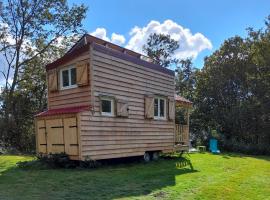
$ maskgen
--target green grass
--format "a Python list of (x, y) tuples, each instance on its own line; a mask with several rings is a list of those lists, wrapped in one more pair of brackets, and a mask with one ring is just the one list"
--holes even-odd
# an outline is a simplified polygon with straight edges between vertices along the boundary
[(16, 162), (21, 161), (30, 160), (34, 158), (23, 156), (0, 156), (0, 199), (5, 200), (42, 199), (47, 200), (54, 199), (106, 199), (186, 199), (253, 199), (270, 199), (270, 157), (256, 156), (257, 157), (234, 154), (229, 154), (213, 155), (206, 153), (204, 154), (194, 154), (190, 156), (194, 169), (192, 170), (189, 166), (179, 167), (179, 158), (154, 162), (148, 164), (140, 163), (119, 164), (112, 166), (106, 166), (96, 169), (56, 169), (42, 170), (34, 169), (28, 170), (16, 168)]

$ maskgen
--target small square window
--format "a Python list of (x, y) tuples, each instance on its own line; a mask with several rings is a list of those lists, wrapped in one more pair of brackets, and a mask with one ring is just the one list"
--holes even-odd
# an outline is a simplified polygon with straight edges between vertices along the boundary
[(60, 73), (61, 76), (60, 77), (61, 89), (65, 89), (77, 87), (76, 80), (76, 68), (72, 66), (68, 67), (67, 67), (61, 70)]
[(114, 116), (114, 101), (113, 99), (105, 98), (101, 98), (101, 114), (105, 116)]

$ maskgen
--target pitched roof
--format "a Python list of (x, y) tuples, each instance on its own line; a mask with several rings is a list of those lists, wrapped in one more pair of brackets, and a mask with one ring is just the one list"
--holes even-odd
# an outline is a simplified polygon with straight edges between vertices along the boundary
[(77, 106), (75, 107), (70, 107), (54, 109), (47, 110), (37, 114), (37, 115), (34, 116), (36, 117), (52, 116), (54, 115), (69, 114), (78, 113), (84, 111), (90, 110), (91, 106)]
[(87, 34), (85, 34), (64, 56), (53, 62), (47, 65), (46, 66), (46, 70), (49, 70), (57, 67), (70, 61), (78, 56), (83, 53), (89, 51), (89, 48), (91, 44), (95, 50), (128, 61), (136, 64), (141, 65), (147, 68), (155, 70), (169, 75), (174, 76), (174, 71), (170, 70), (152, 62), (146, 61), (145, 59), (141, 59), (145, 57), (145, 56), (136, 52), (130, 50), (119, 46), (101, 39), (95, 37)]
[(192, 105), (193, 103), (187, 99), (181, 96), (175, 94), (175, 101), (181, 103), (189, 104)]

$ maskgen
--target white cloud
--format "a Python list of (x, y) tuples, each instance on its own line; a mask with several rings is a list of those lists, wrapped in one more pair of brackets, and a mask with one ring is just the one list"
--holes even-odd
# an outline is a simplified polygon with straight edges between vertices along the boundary
[(105, 28), (97, 28), (94, 32), (90, 33), (92, 35), (101, 39), (108, 41), (110, 41), (110, 40), (107, 36), (107, 32)]
[[(176, 40), (179, 44), (179, 48), (175, 52), (175, 57), (180, 59), (190, 57), (196, 58), (200, 52), (206, 49), (212, 50), (212, 42), (201, 33), (193, 33), (187, 28), (185, 28), (175, 22), (171, 20), (165, 20), (162, 24), (161, 22), (152, 20), (146, 26), (142, 27), (135, 26), (129, 33), (130, 37), (125, 46), (127, 48), (143, 54), (142, 47), (146, 42), (149, 36), (154, 33), (163, 34), (169, 34), (172, 39)], [(92, 35), (107, 41), (123, 46), (126, 42), (126, 38), (122, 35), (114, 33), (109, 37), (105, 28), (97, 28), (94, 32), (90, 33)]]
[(123, 45), (125, 42), (125, 37), (122, 35), (114, 33), (112, 33), (111, 40), (111, 42), (119, 45)]
[(110, 39), (107, 35), (107, 32), (105, 28), (97, 28), (94, 32), (90, 33), (92, 35), (99, 38), (113, 43), (119, 45), (123, 45), (125, 42), (125, 37), (122, 35), (114, 33), (113, 32)]
[(179, 42), (179, 47), (175, 52), (177, 58), (182, 58), (191, 57), (196, 58), (198, 54), (202, 51), (206, 49), (212, 49), (212, 45), (210, 40), (203, 35), (204, 34), (198, 33), (192, 34), (190, 30), (176, 23), (171, 20), (167, 20), (162, 23), (155, 21), (150, 21), (145, 27), (141, 27), (135, 26), (130, 32), (131, 37), (126, 46), (126, 48), (133, 50), (137, 52), (142, 53), (142, 48), (150, 34), (155, 33), (170, 34), (171, 38)]

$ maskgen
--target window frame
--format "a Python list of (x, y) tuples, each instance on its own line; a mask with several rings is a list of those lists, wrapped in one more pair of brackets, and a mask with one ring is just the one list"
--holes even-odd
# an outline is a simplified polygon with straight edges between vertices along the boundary
[[(166, 107), (167, 103), (166, 105), (167, 101), (167, 99), (163, 97), (154, 97), (154, 103), (157, 98), (158, 102), (158, 114), (159, 115), (155, 116), (155, 102), (153, 106), (154, 106), (154, 119), (157, 120), (166, 120), (167, 118), (167, 113), (166, 115), (167, 109), (167, 105)], [(160, 100), (163, 100), (164, 102), (164, 116), (160, 116)]]
[[(77, 79), (76, 82), (76, 84), (71, 85), (71, 70), (73, 69), (77, 70), (75, 65), (71, 65), (66, 67), (65, 67), (61, 69), (60, 68), (59, 74), (60, 72), (60, 89), (62, 90), (76, 88), (78, 87), (77, 83)], [(63, 71), (68, 71), (68, 73), (69, 85), (67, 86), (63, 86), (63, 74), (62, 76)]]
[[(100, 112), (102, 116), (114, 117), (115, 115), (115, 109), (114, 111), (115, 107), (114, 103), (115, 105), (115, 100), (114, 98), (106, 97), (100, 97), (100, 102), (101, 100), (100, 105)], [(103, 112), (102, 109), (102, 103), (103, 99), (105, 101), (110, 101), (111, 105), (111, 112)]]

